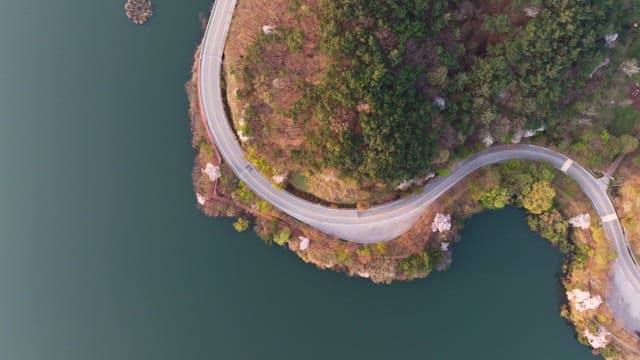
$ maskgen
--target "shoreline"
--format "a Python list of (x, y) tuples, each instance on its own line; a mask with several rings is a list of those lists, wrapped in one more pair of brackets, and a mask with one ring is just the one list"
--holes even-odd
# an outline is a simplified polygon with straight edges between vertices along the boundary
[[(209, 200), (221, 200), (228, 205), (240, 208), (240, 211), (236, 211), (237, 215), (254, 216), (256, 224), (256, 229), (260, 234), (260, 230), (264, 230), (264, 221), (272, 221), (275, 217), (280, 222), (285, 222), (290, 232), (289, 238), (293, 234), (293, 239), (287, 243), (289, 248), (305, 261), (313, 263), (320, 268), (344, 272), (352, 276), (357, 275), (364, 277), (370, 277), (369, 272), (353, 272), (349, 267), (345, 267), (344, 264), (338, 264), (331, 262), (323, 263), (316, 258), (310, 258), (300, 247), (303, 240), (298, 238), (310, 233), (314, 233), (319, 236), (318, 232), (299, 222), (273, 209), (267, 214), (262, 213), (251, 207), (247, 207), (232, 197), (226, 198), (217, 193), (220, 180), (214, 181), (214, 193), (215, 197)], [(195, 85), (197, 93), (196, 99), (198, 102), (199, 118), (197, 122), (206, 129), (206, 120), (204, 119), (202, 106), (199, 101), (199, 86), (198, 82), (199, 76), (199, 56), (196, 56), (196, 63), (194, 69), (194, 74)], [(207, 139), (216, 156), (215, 159), (218, 167), (224, 167), (224, 164), (210, 133), (205, 130)], [(461, 196), (441, 202), (448, 202), (450, 206), (456, 206), (460, 203), (477, 202), (477, 201), (466, 196)], [(395, 274), (389, 277), (389, 281), (404, 280), (410, 280), (425, 277), (428, 273), (417, 276), (404, 278)], [(463, 213), (461, 218), (465, 218), (480, 210), (476, 205), (475, 209), (467, 209), (468, 213)], [(448, 190), (448, 192), (454, 191), (457, 187), (462, 187), (466, 183), (463, 181), (454, 186), (453, 188)], [(610, 277), (604, 288), (602, 293), (606, 293), (610, 287)], [(197, 162), (194, 171), (195, 176), (202, 168)], [(446, 240), (454, 240), (456, 231), (460, 228), (456, 228), (449, 234), (453, 237)], [(563, 281), (565, 288), (568, 288), (567, 284)], [(567, 317), (574, 313), (569, 311)], [(580, 340), (584, 342), (584, 338), (579, 337)], [(334, 239), (332, 240), (339, 242), (341, 240)], [(375, 278), (371, 278), (372, 281), (376, 282)], [(367, 247), (367, 251), (372, 252)], [(388, 281), (379, 281), (383, 283)], [(563, 308), (563, 317), (565, 311)], [(575, 318), (572, 322), (577, 321)], [(437, 200), (440, 202), (442, 198)], [(283, 226), (279, 226), (279, 230)], [(345, 256), (349, 256), (348, 252)], [(567, 262), (571, 263), (571, 259)], [(357, 249), (362, 251), (362, 248)], [(196, 181), (194, 175), (194, 182)]]
[[(458, 234), (463, 225), (464, 219), (486, 210), (478, 204), (477, 200), (463, 194), (469, 185), (467, 180), (450, 190), (454, 195), (444, 196), (442, 203), (437, 205), (441, 211), (453, 213), (455, 221), (452, 229), (446, 236), (446, 242), (452, 245), (450, 249), (444, 256), (443, 262), (426, 273), (403, 274), (386, 272), (386, 278), (372, 277), (372, 273), (351, 267), (347, 264), (340, 264), (322, 257), (309, 255), (309, 248), (302, 250), (300, 237), (311, 239), (311, 248), (323, 242), (345, 243), (341, 240), (329, 239), (317, 231), (279, 212), (275, 214), (262, 214), (254, 208), (246, 206), (217, 192), (221, 179), (215, 182), (215, 196), (207, 196), (207, 202), (217, 202), (236, 209), (225, 214), (219, 213), (214, 213), (205, 206), (199, 206), (208, 216), (223, 216), (228, 215), (250, 219), (257, 224), (255, 229), (263, 239), (269, 234), (263, 234), (266, 224), (275, 220), (286, 224), (291, 232), (291, 238), (286, 244), (289, 250), (296, 254), (303, 261), (314, 265), (320, 269), (341, 272), (349, 276), (363, 277), (377, 283), (389, 283), (395, 281), (410, 281), (427, 277), (432, 270), (446, 270), (452, 263), (455, 244), (458, 240)], [(616, 329), (612, 331), (616, 340), (625, 339), (619, 347), (629, 349), (628, 343), (634, 340), (614, 321), (608, 308), (603, 308), (599, 317), (607, 320), (608, 329)], [(574, 311), (565, 296), (564, 303), (560, 309), (561, 315), (574, 325), (577, 332), (581, 328), (588, 328), (590, 322), (581, 317), (581, 313)], [(201, 106), (198, 101), (195, 114), (192, 119), (194, 138), (198, 132), (197, 127), (204, 127), (204, 120), (201, 115)], [(559, 279), (566, 290), (577, 285), (569, 273), (565, 272)], [(343, 257), (357, 256), (357, 252), (376, 252), (375, 247), (358, 247), (350, 252), (340, 252)], [(197, 157), (194, 169), (194, 185), (197, 189), (197, 179), (202, 173), (202, 162), (206, 159), (201, 159), (200, 164)], [(214, 144), (210, 160), (215, 160), (223, 169), (225, 165)], [(610, 279), (607, 275), (607, 281), (599, 286), (600, 290), (605, 297), (611, 289)], [(196, 56), (192, 81), (198, 78), (198, 56)], [(562, 268), (566, 269), (575, 259), (568, 255)], [(196, 82), (196, 86), (192, 82), (188, 84), (187, 89), (199, 90)], [(401, 259), (405, 259), (409, 256), (401, 256), (391, 260), (396, 264)], [(578, 332), (578, 340), (584, 343), (588, 341)], [(212, 145), (210, 134), (205, 130), (207, 142)], [(479, 178), (485, 175), (482, 171), (491, 169), (484, 169), (474, 175)], [(421, 227), (430, 227), (424, 222)], [(588, 200), (584, 206), (590, 207)], [(192, 93), (189, 99), (194, 99)], [(192, 107), (196, 104), (190, 101)], [(390, 257), (384, 257), (387, 262)], [(634, 356), (627, 359), (636, 359)], [(605, 250), (610, 249), (610, 244)], [(195, 100), (200, 99), (196, 95)]]

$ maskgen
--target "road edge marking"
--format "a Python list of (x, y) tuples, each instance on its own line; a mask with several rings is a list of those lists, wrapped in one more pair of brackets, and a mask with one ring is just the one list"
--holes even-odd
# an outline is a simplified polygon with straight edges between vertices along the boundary
[(614, 221), (618, 219), (617, 214), (613, 213), (614, 214), (611, 214), (601, 217), (601, 221), (603, 224), (609, 222)]
[(564, 163), (560, 169), (562, 172), (566, 173), (572, 165), (573, 165), (574, 161), (570, 159), (567, 159)]

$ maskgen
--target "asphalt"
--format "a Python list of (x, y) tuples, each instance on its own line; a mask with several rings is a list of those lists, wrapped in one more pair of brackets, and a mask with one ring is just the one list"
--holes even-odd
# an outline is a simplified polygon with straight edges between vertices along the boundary
[(255, 169), (247, 160), (226, 114), (222, 93), (221, 74), (224, 49), (228, 32), (237, 0), (217, 0), (214, 4), (201, 49), (200, 76), (199, 80), (202, 109), (210, 132), (222, 156), (240, 180), (244, 182), (258, 195), (283, 212), (330, 235), (349, 241), (360, 243), (374, 243), (390, 240), (402, 234), (412, 226), (424, 210), (441, 195), (471, 173), (482, 167), (512, 159), (544, 161), (565, 172), (577, 182), (591, 201), (595, 210), (601, 219), (606, 236), (614, 246), (617, 256), (613, 266), (613, 285), (607, 301), (617, 318), (630, 330), (640, 330), (640, 270), (633, 257), (614, 207), (606, 191), (590, 173), (576, 162), (567, 162), (569, 157), (546, 148), (530, 145), (516, 145), (496, 146), (470, 157), (451, 171), (449, 176), (431, 181), (425, 188), (423, 193), (365, 210), (330, 208), (301, 199), (285, 191), (276, 188)]

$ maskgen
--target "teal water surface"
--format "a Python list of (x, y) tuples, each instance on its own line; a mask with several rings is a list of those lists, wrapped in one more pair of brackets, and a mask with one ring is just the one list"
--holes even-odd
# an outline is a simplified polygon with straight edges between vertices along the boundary
[(201, 35), (197, 15), (209, 6), (209, 0), (153, 0), (158, 13), (146, 27), (135, 27), (123, 15), (122, 0), (17, 1), (0, 1), (0, 269), (0, 360), (328, 359), (550, 359), (577, 360), (593, 358), (588, 349), (578, 344), (571, 328), (558, 316), (562, 293), (557, 281), (561, 260), (559, 253), (527, 229), (522, 213), (514, 209), (478, 215), (469, 221), (456, 248), (454, 267), (427, 280), (383, 286), (312, 268), (280, 248), (264, 246), (253, 233), (235, 234), (229, 220), (208, 219), (196, 210), (191, 181), (192, 154), (183, 83), (188, 79), (193, 52)]

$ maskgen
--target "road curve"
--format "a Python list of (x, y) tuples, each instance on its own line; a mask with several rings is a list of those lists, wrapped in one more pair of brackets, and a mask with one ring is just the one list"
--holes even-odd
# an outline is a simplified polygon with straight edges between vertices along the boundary
[(283, 212), (330, 235), (349, 241), (360, 243), (375, 243), (393, 239), (408, 230), (427, 207), (445, 192), (471, 173), (482, 167), (512, 159), (521, 159), (547, 162), (564, 172), (576, 181), (591, 201), (602, 222), (606, 236), (613, 244), (618, 256), (614, 264), (613, 277), (613, 289), (608, 300), (616, 314), (630, 330), (640, 329), (640, 270), (632, 256), (614, 207), (604, 188), (587, 170), (564, 155), (542, 147), (527, 145), (497, 146), (469, 158), (452, 170), (449, 176), (431, 181), (425, 188), (423, 193), (365, 210), (330, 208), (301, 199), (285, 191), (277, 189), (248, 162), (227, 117), (223, 101), (221, 80), (222, 60), (227, 35), (237, 0), (217, 0), (213, 7), (202, 45), (199, 76), (199, 91), (202, 110), (210, 133), (224, 159), (240, 180), (244, 182), (258, 195)]

